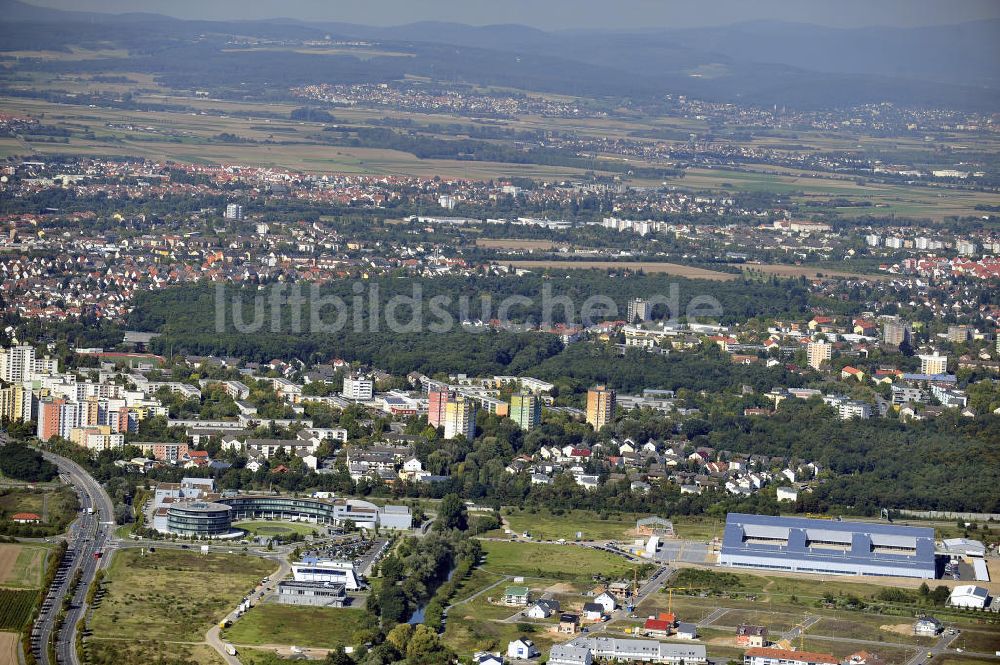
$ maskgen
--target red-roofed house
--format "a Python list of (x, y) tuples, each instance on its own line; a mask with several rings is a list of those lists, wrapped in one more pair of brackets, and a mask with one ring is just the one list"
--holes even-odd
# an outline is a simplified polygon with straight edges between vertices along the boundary
[(820, 327), (832, 324), (836, 321), (833, 317), (825, 316), (815, 316), (808, 324), (808, 328), (811, 330), (815, 330)]
[(645, 621), (643, 629), (647, 636), (660, 637), (666, 637), (671, 633), (672, 623), (658, 619), (649, 618)]
[(865, 377), (865, 373), (861, 370), (852, 366), (845, 366), (841, 372), (841, 378), (846, 379), (853, 378), (859, 381), (863, 381)]
[(831, 654), (760, 647), (756, 647), (747, 650), (744, 655), (744, 665), (839, 665), (839, 660)]
[(20, 513), (16, 513), (10, 518), (14, 522), (23, 524), (30, 523), (40, 523), (42, 518), (38, 515), (33, 513), (22, 512)]

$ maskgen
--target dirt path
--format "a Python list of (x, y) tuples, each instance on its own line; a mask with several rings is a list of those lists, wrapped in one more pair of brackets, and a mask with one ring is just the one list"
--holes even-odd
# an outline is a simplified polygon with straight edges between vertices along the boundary
[(880, 625), (880, 630), (900, 635), (911, 636), (914, 634), (913, 629), (913, 623), (902, 623), (898, 624)]
[(238, 649), (243, 648), (249, 648), (274, 651), (279, 655), (285, 657), (301, 654), (313, 660), (325, 658), (331, 650), (323, 648), (315, 648), (295, 647), (299, 650), (295, 652), (291, 651), (293, 645), (268, 643), (268, 644), (249, 645), (237, 644), (232, 645)]

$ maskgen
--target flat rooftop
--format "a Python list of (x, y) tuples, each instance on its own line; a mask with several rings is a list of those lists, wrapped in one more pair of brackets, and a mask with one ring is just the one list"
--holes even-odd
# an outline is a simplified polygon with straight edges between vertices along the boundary
[(721, 552), (724, 561), (727, 556), (747, 558), (754, 557), (762, 560), (791, 559), (835, 562), (839, 565), (858, 566), (881, 566), (934, 571), (935, 562), (934, 532), (932, 528), (904, 526), (882, 523), (755, 515), (732, 513), (727, 516)]

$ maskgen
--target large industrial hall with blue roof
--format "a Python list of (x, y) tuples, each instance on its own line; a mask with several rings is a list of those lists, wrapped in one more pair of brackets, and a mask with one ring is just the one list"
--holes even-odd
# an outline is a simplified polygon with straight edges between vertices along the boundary
[(722, 566), (823, 574), (881, 576), (932, 579), (936, 578), (936, 562), (934, 532), (931, 528), (903, 526), (882, 523), (841, 521), (730, 513), (727, 517), (719, 561)]

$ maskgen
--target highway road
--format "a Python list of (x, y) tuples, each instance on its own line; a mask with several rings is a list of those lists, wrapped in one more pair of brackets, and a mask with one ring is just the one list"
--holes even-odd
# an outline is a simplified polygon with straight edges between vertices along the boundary
[[(35, 656), (41, 665), (80, 665), (76, 648), (77, 624), (87, 611), (86, 593), (98, 570), (107, 567), (110, 562), (110, 553), (115, 547), (113, 504), (103, 487), (78, 464), (64, 457), (43, 451), (43, 456), (58, 467), (62, 478), (76, 489), (82, 511), (67, 533), (68, 548), (66, 558), (43, 603), (41, 612), (32, 631), (31, 642)], [(61, 625), (56, 628), (56, 618), (68, 596), (69, 608)], [(55, 662), (50, 659), (47, 647), (52, 642), (55, 646)], [(76, 572), (80, 571), (80, 582), (71, 589)]]

